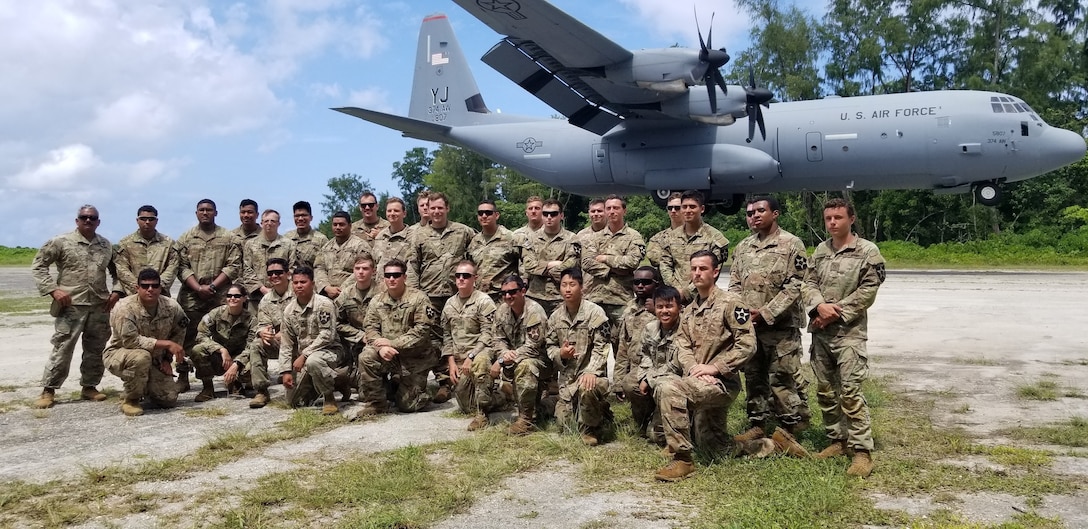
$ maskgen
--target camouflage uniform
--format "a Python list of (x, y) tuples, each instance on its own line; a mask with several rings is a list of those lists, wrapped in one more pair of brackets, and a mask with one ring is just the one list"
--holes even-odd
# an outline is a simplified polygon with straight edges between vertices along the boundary
[[(739, 296), (714, 287), (706, 300), (696, 299), (683, 309), (675, 339), (677, 357), (683, 377), (665, 380), (654, 389), (668, 449), (679, 456), (690, 455), (693, 448), (692, 436), (699, 445), (710, 451), (718, 451), (731, 447), (734, 441), (726, 433), (728, 409), (740, 390), (739, 371), (754, 353), (756, 340), (751, 327), (749, 311), (743, 307)], [(714, 365), (720, 373), (714, 385), (687, 374), (698, 364)]]
[(862, 384), (867, 377), (868, 367), (866, 347), (867, 335), (867, 309), (874, 303), (879, 287), (885, 279), (885, 262), (875, 244), (854, 235), (854, 240), (838, 250), (833, 248), (830, 239), (818, 245), (811, 259), (811, 266), (802, 288), (804, 306), (812, 319), (819, 303), (833, 303), (842, 307), (841, 321), (835, 321), (821, 330), (809, 325), (812, 341), (809, 357), (817, 379), (817, 394), (828, 439), (845, 440), (850, 448), (870, 451), (874, 448), (869, 410), (862, 389)]
[(198, 326), (197, 342), (192, 351), (191, 359), (198, 379), (210, 379), (215, 376), (225, 374), (221, 361), (220, 348), (226, 348), (232, 359), (240, 364), (239, 376), (249, 374), (249, 355), (243, 353), (256, 336), (255, 319), (250, 311), (244, 309), (239, 316), (231, 316), (227, 306), (223, 305), (215, 308), (202, 318)]
[(251, 381), (256, 390), (267, 390), (270, 384), (270, 378), (268, 368), (268, 361), (279, 357), (279, 347), (275, 345), (264, 345), (257, 333), (267, 327), (271, 327), (274, 332), (278, 333), (282, 331), (282, 326), (284, 310), (288, 303), (294, 301), (294, 293), (289, 287), (281, 297), (274, 289), (266, 294), (261, 300), (257, 313), (254, 337), (250, 342), (248, 348), (248, 364), (251, 374)]
[(169, 365), (173, 358), (166, 350), (155, 350), (156, 340), (170, 340), (180, 345), (183, 340), (188, 323), (183, 311), (177, 302), (167, 297), (160, 297), (154, 314), (149, 314), (137, 296), (129, 296), (119, 302), (110, 315), (111, 339), (104, 353), (105, 364), (110, 372), (122, 379), (126, 399), (136, 402), (147, 396), (154, 404), (163, 407), (175, 407), (177, 400), (177, 391), (173, 379), (159, 370), (162, 363)]
[[(603, 228), (600, 230), (594, 231), (591, 226), (588, 226), (576, 233), (576, 239), (579, 243), (579, 248), (585, 248), (591, 239), (602, 233), (607, 228)], [(594, 285), (594, 276), (590, 273), (583, 273), (583, 292), (586, 293), (592, 290)], [(580, 262), (578, 266), (582, 266)]]
[(298, 261), (297, 247), (293, 241), (283, 236), (278, 236), (274, 241), (268, 241), (263, 235), (247, 240), (243, 248), (243, 272), (239, 282), (248, 290), (250, 299), (258, 303), (261, 297), (260, 287), (272, 288), (265, 273), (267, 260), (271, 258), (282, 258), (290, 265)]
[(442, 362), (448, 362), (448, 357), (452, 355), (458, 367), (462, 366), (466, 358), (471, 360), (471, 373), (462, 374), (454, 388), (454, 395), (462, 413), (486, 413), (500, 409), (507, 404), (505, 397), (499, 392), (497, 382), (490, 377), (490, 368), (495, 359), (492, 333), (496, 308), (491, 298), (481, 291), (474, 290), (467, 300), (456, 294), (448, 299), (441, 314), (441, 326), (443, 333)]
[(800, 373), (802, 353), (800, 327), (804, 324), (800, 300), (801, 288), (808, 265), (805, 247), (800, 239), (786, 231), (779, 229), (760, 242), (758, 234), (752, 234), (740, 242), (734, 252), (734, 260), (730, 270), (728, 291), (740, 294), (746, 307), (759, 310), (764, 320), (755, 326), (757, 342), (756, 353), (744, 369), (748, 417), (753, 424), (766, 422), (774, 412), (782, 426), (792, 427), (809, 420), (809, 410), (801, 396), (796, 376)]
[[(104, 372), (102, 353), (110, 334), (109, 321), (106, 304), (110, 294), (106, 284), (106, 274), (112, 263), (113, 249), (108, 240), (97, 234), (89, 241), (76, 230), (56, 236), (45, 243), (33, 259), (32, 274), (40, 294), (46, 296), (59, 289), (69, 294), (72, 303), (61, 311), (55, 300), (50, 313), (55, 316), (55, 331), (51, 340), (53, 348), (43, 374), (42, 387), (58, 389), (67, 377), (76, 343), (82, 335), (81, 385), (85, 387), (98, 386)], [(53, 279), (49, 269), (55, 263), (58, 277)], [(114, 290), (122, 288), (115, 281)]]
[(636, 424), (644, 428), (649, 422), (654, 410), (652, 398), (642, 395), (639, 390), (639, 380), (637, 376), (642, 350), (642, 337), (648, 323), (656, 320), (655, 314), (651, 311), (647, 310), (645, 304), (638, 303), (637, 299), (628, 303), (623, 313), (620, 326), (613, 373), (614, 391), (622, 391), (631, 405), (632, 417)]
[(243, 246), (250, 240), (257, 237), (261, 232), (261, 228), (259, 224), (252, 232), (246, 232), (243, 225), (241, 225), (229, 232), (237, 237), (240, 246)]
[[(522, 251), (523, 264), (528, 284), (527, 296), (539, 303), (549, 315), (563, 301), (559, 290), (560, 276), (563, 269), (579, 266), (581, 252), (580, 244), (572, 232), (562, 229), (554, 236), (550, 236), (542, 229), (529, 234)], [(547, 268), (548, 261), (561, 261), (560, 266), (553, 268)]]
[(407, 280), (408, 286), (420, 290), (430, 297), (435, 310), (440, 312), (446, 300), (456, 292), (453, 273), (457, 263), (466, 257), (469, 244), (475, 234), (474, 230), (460, 223), (448, 222), (444, 229), (439, 230), (431, 226), (418, 228), (413, 233), (410, 245)]
[[(591, 301), (583, 300), (576, 314), (571, 316), (564, 305), (560, 305), (548, 320), (547, 344), (549, 357), (559, 373), (560, 390), (555, 412), (556, 418), (560, 423), (575, 419), (581, 431), (595, 429), (603, 423), (609, 413), (607, 399), (609, 382), (606, 376), (610, 339), (610, 325), (602, 308)], [(595, 389), (587, 392), (579, 387), (578, 378), (585, 373), (598, 376)], [(574, 343), (574, 358), (564, 361), (560, 356), (560, 349), (564, 342)]]
[(646, 249), (646, 258), (650, 264), (660, 270), (662, 269), (661, 262), (666, 242), (670, 235), (672, 228), (666, 228), (654, 234), (647, 242)]
[(384, 228), (376, 235), (373, 245), (376, 270), (379, 275), (383, 272), (385, 264), (393, 258), (399, 259), (407, 263), (410, 261), (410, 250), (411, 235), (413, 231), (413, 227), (409, 226), (395, 233), (391, 232), (389, 227)]
[(388, 220), (378, 217), (378, 221), (372, 224), (368, 224), (363, 219), (352, 223), (351, 229), (353, 236), (361, 239), (369, 245), (373, 245), (376, 237), (371, 237), (371, 232), (376, 229), (375, 234), (390, 225)]
[(498, 226), (495, 234), (488, 238), (482, 232), (475, 235), (470, 242), (468, 248), (469, 257), (476, 264), (477, 288), (491, 296), (496, 303), (501, 302), (500, 293), (503, 279), (509, 275), (519, 272), (521, 256), (521, 247), (516, 244), (513, 232), (502, 226)]
[(358, 288), (356, 282), (352, 281), (346, 285), (340, 295), (334, 301), (337, 311), (337, 327), (338, 333), (345, 350), (345, 356), (342, 360), (341, 365), (348, 365), (343, 362), (354, 364), (358, 354), (366, 344), (365, 333), (365, 318), (368, 307), (373, 298), (378, 294), (379, 290), (377, 281), (373, 281), (370, 288), (362, 291)]
[[(329, 397), (333, 394), (338, 359), (341, 354), (341, 345), (336, 329), (336, 309), (331, 299), (315, 294), (307, 305), (301, 305), (296, 298), (284, 308), (280, 353), (280, 374), (293, 373), (295, 385), (289, 404), (293, 407), (307, 405), (313, 395), (326, 397), (325, 405), (330, 403)], [(300, 354), (306, 356), (301, 374), (294, 372), (293, 363)]]
[(300, 265), (307, 266), (311, 268), (315, 267), (316, 256), (328, 241), (328, 237), (319, 231), (312, 229), (304, 236), (300, 235), (298, 230), (292, 230), (283, 235), (294, 242), (296, 247), (296, 255), (297, 263), (288, 262), (290, 268)]
[[(409, 286), (399, 300), (393, 299), (387, 291), (380, 293), (372, 299), (368, 308), (364, 326), (368, 344), (358, 356), (359, 388), (359, 397), (362, 402), (381, 409), (385, 409), (387, 397), (385, 376), (389, 376), (397, 383), (395, 400), (398, 409), (403, 412), (420, 411), (431, 400), (426, 390), (428, 373), (438, 363), (439, 355), (433, 342), (438, 315), (425, 294)], [(387, 338), (399, 353), (389, 363), (381, 359), (378, 348), (371, 344), (379, 338)]]
[(185, 282), (189, 277), (195, 276), (198, 283), (202, 285), (210, 284), (221, 272), (231, 281), (237, 280), (242, 272), (242, 257), (239, 236), (219, 226), (210, 232), (205, 232), (197, 226), (192, 228), (179, 237), (177, 244), (179, 255), (179, 269), (178, 276), (182, 283), (179, 294), (178, 301), (189, 319), (189, 323), (184, 344), (187, 354), (191, 354), (191, 350), (195, 343), (197, 332), (197, 327), (203, 316), (215, 307), (223, 304), (223, 296), (228, 289), (225, 285), (221, 285), (216, 296), (206, 301), (201, 299)]
[(178, 274), (179, 258), (173, 239), (159, 232), (150, 240), (144, 239), (137, 231), (122, 238), (115, 249), (114, 262), (118, 281), (123, 287), (126, 295), (135, 295), (137, 291), (137, 276), (144, 269), (153, 269), (160, 274), (161, 294), (168, 297), (171, 295), (171, 288)]
[[(588, 237), (582, 241), (581, 263), (584, 273), (593, 275), (592, 289), (584, 290), (587, 299), (601, 306), (605, 311), (613, 327), (613, 336), (618, 336), (618, 326), (625, 307), (633, 296), (632, 272), (639, 266), (645, 254), (645, 242), (641, 235), (627, 224), (618, 231), (613, 232), (607, 227), (592, 237)], [(606, 256), (605, 262), (598, 262), (595, 258), (600, 255)]]
[[(662, 329), (659, 321), (655, 318), (646, 323), (641, 332), (639, 365), (633, 370), (631, 377), (634, 381), (632, 391), (627, 392), (628, 398), (634, 410), (638, 401), (640, 406), (649, 406), (649, 413), (643, 421), (637, 423), (653, 441), (664, 444), (665, 440), (663, 434), (660, 415), (657, 411), (657, 389), (667, 381), (679, 382), (684, 373), (679, 363), (677, 347), (675, 341), (678, 327), (671, 330)], [(646, 396), (641, 393), (640, 386), (642, 381), (648, 382), (649, 392)]]
[(493, 331), (493, 349), (495, 354), (499, 355), (508, 350), (516, 351), (517, 356), (514, 362), (513, 373), (515, 396), (520, 414), (530, 418), (534, 415), (542, 392), (547, 389), (548, 380), (554, 378), (554, 371), (546, 346), (548, 316), (540, 305), (531, 299), (526, 299), (522, 316), (519, 318), (508, 305), (503, 304), (496, 308)]
[(327, 287), (337, 287), (342, 289), (346, 282), (354, 281), (353, 277), (354, 263), (358, 256), (365, 253), (373, 256), (371, 246), (359, 237), (350, 236), (343, 244), (338, 243), (335, 238), (329, 240), (318, 254), (315, 261), (315, 292), (320, 293)]
[(664, 241), (665, 246), (661, 255), (659, 268), (664, 282), (676, 288), (687, 298), (694, 297), (696, 291), (691, 282), (690, 257), (694, 252), (701, 250), (708, 250), (717, 256), (719, 261), (719, 269), (725, 264), (729, 254), (729, 240), (718, 230), (704, 222), (695, 233), (689, 237), (686, 233), (683, 225), (669, 231), (669, 235)]

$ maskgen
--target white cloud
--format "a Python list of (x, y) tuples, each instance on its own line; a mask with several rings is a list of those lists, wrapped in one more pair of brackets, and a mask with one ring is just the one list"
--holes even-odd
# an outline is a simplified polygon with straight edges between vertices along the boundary
[(73, 144), (54, 149), (47, 153), (42, 159), (27, 163), (23, 170), (11, 177), (9, 182), (14, 189), (37, 191), (63, 189), (69, 189), (76, 183), (78, 178), (90, 171), (102, 167), (103, 163), (89, 146), (81, 144)]
[(342, 90), (338, 82), (329, 84), (323, 83), (311, 83), (307, 89), (310, 96), (321, 98), (339, 99), (342, 95)]
[(370, 87), (350, 92), (347, 99), (347, 106), (351, 106), (365, 108), (389, 113), (393, 112), (392, 106), (388, 100), (389, 94), (387, 90), (375, 87)]

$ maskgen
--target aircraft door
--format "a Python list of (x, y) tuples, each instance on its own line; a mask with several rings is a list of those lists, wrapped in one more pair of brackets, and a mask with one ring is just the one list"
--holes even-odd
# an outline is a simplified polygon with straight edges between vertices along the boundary
[(806, 153), (808, 161), (817, 162), (822, 161), (822, 134), (819, 132), (810, 132), (806, 134)]
[(598, 143), (592, 145), (593, 169), (596, 183), (609, 183), (613, 182), (613, 178), (609, 154), (608, 143)]

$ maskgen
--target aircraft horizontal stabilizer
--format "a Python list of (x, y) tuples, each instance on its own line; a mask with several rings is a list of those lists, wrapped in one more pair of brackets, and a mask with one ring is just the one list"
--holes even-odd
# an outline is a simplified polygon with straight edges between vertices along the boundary
[(438, 143), (450, 143), (449, 134), (451, 127), (424, 121), (408, 117), (399, 116), (355, 107), (343, 107), (332, 109), (361, 119), (403, 132), (404, 136)]

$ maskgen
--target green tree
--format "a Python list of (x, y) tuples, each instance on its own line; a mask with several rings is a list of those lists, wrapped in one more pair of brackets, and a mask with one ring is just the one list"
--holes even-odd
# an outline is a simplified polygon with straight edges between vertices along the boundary
[(818, 98), (821, 94), (821, 80), (815, 65), (823, 47), (823, 42), (820, 38), (819, 23), (794, 5), (784, 10), (780, 9), (778, 0), (737, 0), (738, 7), (747, 11), (752, 18), (752, 27), (750, 31), (751, 47), (741, 52), (736, 58), (730, 71), (730, 77), (743, 80), (743, 84), (748, 85), (749, 70), (755, 73), (756, 82), (768, 88), (781, 100), (802, 100)]
[(392, 178), (398, 182), (398, 186), (402, 193), (402, 198), (408, 206), (406, 213), (406, 223), (410, 224), (419, 221), (418, 212), (415, 206), (418, 195), (425, 187), (425, 176), (430, 173), (434, 159), (425, 147), (416, 147), (406, 152), (403, 161), (393, 163)]
[(351, 214), (353, 221), (362, 217), (358, 209), (358, 199), (363, 192), (372, 189), (370, 182), (359, 175), (351, 173), (344, 173), (337, 177), (329, 178), (327, 185), (330, 193), (323, 195), (321, 206), (323, 217), (319, 224), (319, 230), (331, 236), (329, 229), (329, 224), (334, 213), (342, 210)]

